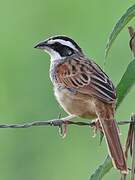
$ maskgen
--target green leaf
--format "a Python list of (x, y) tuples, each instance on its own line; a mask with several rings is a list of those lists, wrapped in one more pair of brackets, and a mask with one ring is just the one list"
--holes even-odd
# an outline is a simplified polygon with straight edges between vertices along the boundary
[[(116, 110), (118, 107), (122, 102), (126, 96), (129, 92), (132, 87), (135, 83), (135, 60), (131, 61), (133, 62), (130, 62), (127, 68), (118, 85), (117, 86), (117, 97), (118, 97), (117, 101)], [(107, 156), (107, 157), (103, 163), (97, 168), (90, 178), (90, 180), (101, 180), (104, 175), (108, 172), (109, 172), (112, 167), (113, 167), (112, 164), (111, 160), (109, 156)]]
[(105, 57), (107, 57), (109, 51), (114, 41), (118, 35), (121, 31), (126, 25), (135, 15), (135, 3), (134, 5), (127, 9), (127, 10), (118, 21), (114, 27), (109, 37), (106, 47), (105, 53)]
[[(135, 60), (133, 60), (128, 66), (118, 85), (117, 86), (117, 100), (116, 109), (117, 109), (124, 99), (129, 92), (132, 87), (135, 83)], [(116, 24), (111, 34), (110, 34), (106, 48), (105, 55), (106, 58), (107, 56), (109, 51), (114, 41), (118, 35), (121, 31), (126, 25), (135, 15), (135, 4), (129, 8), (119, 20)], [(113, 167), (112, 162), (109, 156), (107, 156), (107, 157), (103, 163), (99, 166), (98, 167), (92, 175), (91, 174), (90, 180), (101, 180), (110, 170)]]
[(107, 156), (104, 162), (100, 165), (99, 166), (91, 176), (89, 180), (101, 180), (104, 175), (112, 168), (112, 162), (109, 156)]
[(122, 78), (117, 86), (117, 102), (116, 107), (117, 109), (120, 104), (121, 104), (125, 97), (128, 93), (132, 87), (135, 83), (135, 60), (133, 60), (128, 66), (123, 76), (122, 77)]

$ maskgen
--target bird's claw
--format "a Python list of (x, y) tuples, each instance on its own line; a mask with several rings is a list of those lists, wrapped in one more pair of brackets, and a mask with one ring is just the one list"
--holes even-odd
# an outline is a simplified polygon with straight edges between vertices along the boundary
[(93, 129), (93, 136), (91, 137), (96, 137), (97, 132), (100, 131), (102, 134), (103, 132), (102, 128), (98, 119), (97, 120), (93, 120), (92, 122), (92, 126), (91, 126)]
[(68, 123), (68, 121), (63, 121), (63, 124), (59, 126), (59, 135), (64, 139), (66, 137), (68, 128), (67, 129)]

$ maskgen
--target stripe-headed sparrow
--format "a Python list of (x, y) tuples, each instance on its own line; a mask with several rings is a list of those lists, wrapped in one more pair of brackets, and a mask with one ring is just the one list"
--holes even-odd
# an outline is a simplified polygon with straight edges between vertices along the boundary
[(114, 86), (112, 82), (108, 76), (104, 72), (93, 60), (87, 58), (80, 47), (75, 41), (68, 37), (64, 36), (55, 36), (48, 39), (37, 44), (35, 48), (41, 49), (48, 53), (51, 57), (50, 74), (51, 80), (53, 84), (54, 88), (55, 95), (58, 101), (63, 108), (68, 114), (91, 119), (98, 118), (106, 139), (108, 150), (114, 166), (124, 174), (128, 173), (127, 172), (127, 168), (125, 158), (120, 141), (119, 135), (116, 123), (114, 119), (115, 108), (116, 100), (116, 91)]

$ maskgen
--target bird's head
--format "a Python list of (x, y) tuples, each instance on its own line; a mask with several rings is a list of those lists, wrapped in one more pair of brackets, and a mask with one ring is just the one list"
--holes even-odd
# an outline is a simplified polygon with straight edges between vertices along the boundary
[(83, 55), (82, 49), (79, 46), (75, 41), (70, 38), (66, 36), (56, 36), (52, 37), (48, 39), (37, 44), (34, 48), (37, 48), (43, 50), (48, 53), (51, 57), (51, 60), (54, 60), (63, 58), (71, 56), (75, 54), (79, 54), (78, 53)]

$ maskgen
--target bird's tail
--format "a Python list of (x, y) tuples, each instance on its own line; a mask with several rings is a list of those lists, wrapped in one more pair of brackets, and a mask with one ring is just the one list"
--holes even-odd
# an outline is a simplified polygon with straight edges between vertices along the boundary
[(109, 154), (112, 160), (112, 162), (115, 168), (116, 168), (121, 171), (122, 174), (127, 174), (128, 172), (125, 158), (122, 147), (121, 145), (119, 136), (117, 126), (115, 120), (111, 119), (107, 120), (100, 119), (100, 122), (102, 126), (106, 140), (108, 147)]
[(96, 103), (95, 105), (96, 105), (97, 114), (102, 128), (104, 133), (108, 148), (109, 154), (112, 160), (112, 162), (115, 168), (119, 170), (122, 174), (126, 174), (128, 173), (125, 156), (123, 151), (119, 136), (119, 134), (116, 122), (114, 119), (114, 107), (110, 104), (111, 105), (102, 103), (100, 105)]

